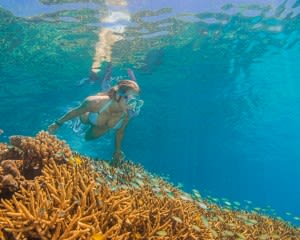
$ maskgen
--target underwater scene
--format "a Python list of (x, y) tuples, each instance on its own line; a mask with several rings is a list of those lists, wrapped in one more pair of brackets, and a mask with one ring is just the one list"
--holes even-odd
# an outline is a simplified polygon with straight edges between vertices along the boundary
[(274, 239), (295, 240), (300, 238), (300, 0), (214, 0), (208, 1), (184, 0), (0, 0), (0, 226), (0, 239), (56, 239), (127, 240), (144, 239), (265, 240)]

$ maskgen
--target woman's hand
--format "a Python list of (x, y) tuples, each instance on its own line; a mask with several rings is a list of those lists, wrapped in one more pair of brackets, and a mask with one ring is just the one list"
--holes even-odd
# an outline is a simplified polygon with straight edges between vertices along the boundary
[(125, 155), (124, 152), (120, 151), (116, 151), (113, 156), (112, 163), (112, 165), (117, 166), (125, 159)]
[(55, 132), (59, 127), (60, 126), (55, 123), (52, 123), (52, 124), (48, 126), (48, 130), (49, 134), (54, 134)]

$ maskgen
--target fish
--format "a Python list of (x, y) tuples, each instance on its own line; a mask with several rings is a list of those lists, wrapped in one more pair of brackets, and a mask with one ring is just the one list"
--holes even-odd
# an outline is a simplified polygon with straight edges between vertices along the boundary
[(228, 230), (226, 230), (222, 232), (222, 235), (228, 237), (233, 237), (234, 235), (234, 233)]
[(172, 215), (172, 219), (179, 223), (182, 223), (182, 221), (179, 217), (173, 216)]
[(99, 232), (97, 233), (93, 235), (92, 234), (91, 240), (105, 240), (106, 239), (105, 235)]
[(241, 233), (236, 233), (236, 234), (240, 239), (241, 240), (245, 240), (247, 238)]
[(196, 225), (192, 225), (193, 230), (198, 231), (196, 232), (201, 232), (201, 229)]
[(132, 182), (130, 185), (134, 188), (135, 188), (139, 189), (140, 187), (140, 185), (136, 184), (138, 183)]
[(167, 192), (167, 196), (171, 199), (175, 200), (175, 198), (174, 193), (170, 192)]
[(2, 129), (0, 129), (0, 134), (1, 136), (4, 132), (4, 130)]
[(296, 217), (298, 216), (294, 217), (294, 220), (299, 221), (300, 221), (300, 217)]
[(263, 234), (259, 236), (259, 240), (266, 240), (271, 238), (272, 237), (268, 234)]
[(162, 230), (155, 233), (159, 236), (166, 236), (169, 234), (164, 230)]
[(248, 219), (244, 221), (244, 223), (251, 226), (257, 224), (258, 222), (256, 220), (252, 219)]
[(208, 208), (203, 202), (199, 201), (197, 202), (196, 202), (198, 206), (205, 210), (209, 209)]
[(192, 201), (193, 199), (187, 194), (183, 194), (185, 195), (181, 195), (180, 198), (185, 201)]
[(200, 198), (202, 198), (201, 195), (198, 190), (194, 189), (192, 191), (196, 198), (202, 199)]
[(136, 178), (131, 179), (140, 186), (143, 187), (144, 186), (144, 182), (140, 179)]
[(203, 223), (206, 227), (209, 227), (209, 223), (206, 217), (202, 216), (201, 215), (201, 219)]
[(134, 233), (133, 236), (134, 239), (141, 239), (142, 237), (143, 236), (139, 233)]
[(77, 82), (76, 85), (77, 86), (81, 86), (90, 81), (90, 78), (83, 78)]
[(78, 156), (74, 156), (76, 157), (71, 157), (69, 160), (69, 162), (73, 165), (81, 165), (82, 163), (82, 159)]

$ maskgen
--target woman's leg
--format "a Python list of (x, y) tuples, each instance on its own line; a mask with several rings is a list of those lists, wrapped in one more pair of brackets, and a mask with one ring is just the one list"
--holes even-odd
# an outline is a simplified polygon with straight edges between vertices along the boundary
[(80, 118), (81, 123), (86, 124), (90, 123), (89, 122), (88, 118), (89, 112), (85, 113), (81, 115), (80, 114), (79, 120)]
[(83, 127), (82, 124), (89, 124), (88, 115), (90, 113), (87, 113), (80, 115), (78, 119), (77, 117), (76, 120), (75, 120), (73, 125), (72, 128), (75, 133), (79, 133), (81, 135), (85, 130), (88, 126)]
[(105, 127), (103, 127), (91, 126), (86, 132), (85, 136), (85, 140), (87, 140), (87, 141), (95, 139), (99, 137), (105, 133), (109, 128)]

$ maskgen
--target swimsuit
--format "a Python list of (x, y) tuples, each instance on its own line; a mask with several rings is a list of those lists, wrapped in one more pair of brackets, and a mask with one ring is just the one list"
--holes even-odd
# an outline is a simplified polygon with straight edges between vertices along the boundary
[[(99, 118), (99, 115), (103, 112), (112, 104), (112, 100), (110, 100), (97, 112), (89, 112), (88, 117), (88, 118), (90, 124), (95, 126), (98, 118)], [(125, 112), (123, 112), (119, 120), (119, 121), (111, 128), (116, 130), (119, 129), (121, 127), (125, 118)]]

